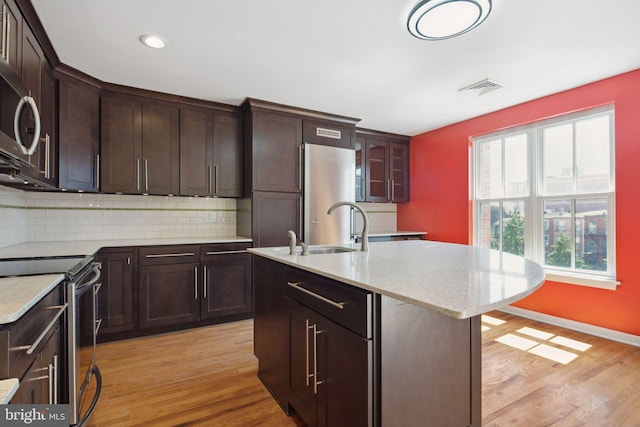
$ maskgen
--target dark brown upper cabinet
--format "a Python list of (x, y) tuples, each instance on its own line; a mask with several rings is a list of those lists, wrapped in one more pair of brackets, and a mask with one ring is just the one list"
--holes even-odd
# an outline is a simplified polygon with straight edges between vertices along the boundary
[(252, 184), (252, 191), (269, 191), (298, 193), (302, 191), (302, 118), (274, 112), (260, 111), (252, 111), (252, 148), (253, 152), (251, 168), (253, 177)]
[(22, 35), (23, 19), (16, 3), (12, 0), (0, 0), (1, 25), (0, 38), (0, 57), (11, 66), (18, 76), (21, 76), (22, 60)]
[(159, 104), (127, 96), (120, 97), (102, 96), (102, 129), (101, 187), (103, 192), (114, 193), (172, 195), (179, 195), (179, 111), (177, 107)]
[(356, 201), (371, 202), (405, 202), (409, 200), (409, 138), (398, 135), (366, 130), (358, 130), (356, 138)]
[(59, 101), (58, 106), (59, 113), (58, 118), (59, 174), (59, 188), (71, 190), (78, 190), (97, 193), (100, 189), (99, 179), (100, 155), (100, 88), (94, 84), (90, 84), (74, 77), (60, 74), (58, 88)]
[(182, 108), (180, 112), (180, 195), (235, 197), (240, 197), (242, 193), (242, 127), (239, 115), (202, 109), (194, 109)]

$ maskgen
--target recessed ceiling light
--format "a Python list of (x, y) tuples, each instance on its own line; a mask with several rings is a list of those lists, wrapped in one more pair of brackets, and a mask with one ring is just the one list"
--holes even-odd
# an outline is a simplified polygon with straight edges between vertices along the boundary
[(143, 35), (140, 37), (140, 41), (145, 45), (152, 48), (159, 49), (164, 48), (166, 45), (166, 41), (161, 38), (157, 36), (149, 35)]
[(490, 13), (492, 5), (491, 0), (423, 0), (411, 11), (407, 24), (409, 32), (415, 37), (426, 40), (441, 40), (451, 38), (467, 32), (481, 24)]

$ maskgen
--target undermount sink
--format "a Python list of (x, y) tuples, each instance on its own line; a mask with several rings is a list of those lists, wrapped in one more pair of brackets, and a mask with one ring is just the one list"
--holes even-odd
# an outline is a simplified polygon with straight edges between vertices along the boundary
[(309, 255), (318, 254), (331, 254), (337, 253), (354, 252), (358, 249), (335, 246), (330, 247), (311, 247), (307, 250)]

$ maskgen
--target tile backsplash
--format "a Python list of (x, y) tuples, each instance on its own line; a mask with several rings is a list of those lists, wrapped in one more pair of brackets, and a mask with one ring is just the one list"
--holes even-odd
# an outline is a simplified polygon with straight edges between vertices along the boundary
[(0, 186), (0, 247), (26, 242), (110, 239), (232, 236), (236, 234), (236, 199), (215, 198), (117, 195), (73, 193), (24, 192)]

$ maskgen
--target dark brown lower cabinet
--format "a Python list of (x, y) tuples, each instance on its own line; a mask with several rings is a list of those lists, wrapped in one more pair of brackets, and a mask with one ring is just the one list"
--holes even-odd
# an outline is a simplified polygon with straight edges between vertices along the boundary
[(167, 326), (196, 321), (200, 318), (200, 311), (197, 278), (199, 274), (199, 263), (185, 263), (183, 264), (176, 264), (145, 266), (140, 267), (139, 298), (139, 324), (141, 328), (149, 328)]
[(289, 309), (290, 367), (290, 403), (309, 427), (343, 426), (347, 427), (368, 426), (371, 419), (369, 407), (371, 393), (369, 368), (372, 350), (372, 343), (341, 326), (295, 302), (290, 300)]
[(218, 252), (212, 252), (208, 255), (202, 254), (203, 293), (200, 304), (200, 319), (207, 319), (252, 312), (251, 278), (250, 255), (243, 249), (238, 251)]
[(286, 413), (296, 411), (308, 426), (431, 426), (454, 427), (481, 426), (481, 316), (460, 319), (365, 290), (268, 259), (253, 255), (253, 271), (255, 315), (254, 320), (254, 351), (258, 361), (258, 376)]

